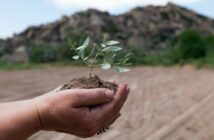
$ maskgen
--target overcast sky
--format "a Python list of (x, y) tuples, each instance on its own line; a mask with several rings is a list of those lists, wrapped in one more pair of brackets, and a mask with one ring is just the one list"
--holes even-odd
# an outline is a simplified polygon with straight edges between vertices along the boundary
[(34, 25), (45, 24), (45, 23), (54, 21), (58, 19), (63, 15), (69, 15), (75, 12), (88, 9), (89, 8), (94, 8), (105, 11), (109, 11), (112, 14), (120, 14), (126, 12), (132, 8), (137, 6), (156, 5), (164, 5), (170, 1), (186, 7), (195, 11), (201, 14), (214, 18), (214, 0), (0, 0), (0, 38), (5, 38), (11, 36), (15, 33), (19, 33), (25, 29), (29, 26)]

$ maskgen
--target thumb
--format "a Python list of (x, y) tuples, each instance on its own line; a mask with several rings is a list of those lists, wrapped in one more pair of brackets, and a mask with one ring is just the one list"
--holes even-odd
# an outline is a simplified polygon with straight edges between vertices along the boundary
[(101, 88), (97, 88), (95, 89), (75, 89), (73, 92), (74, 100), (73, 104), (75, 107), (90, 106), (94, 105), (103, 104), (111, 101), (112, 99), (113, 101), (114, 95), (113, 91), (112, 91), (108, 89)]

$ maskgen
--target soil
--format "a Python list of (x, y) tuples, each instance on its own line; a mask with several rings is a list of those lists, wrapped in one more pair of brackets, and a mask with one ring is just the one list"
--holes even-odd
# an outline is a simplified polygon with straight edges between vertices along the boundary
[(89, 77), (75, 78), (73, 79), (69, 82), (63, 85), (63, 87), (59, 90), (72, 89), (78, 89), (76, 88), (84, 89), (101, 88), (106, 88), (111, 90), (115, 92), (113, 93), (116, 93), (118, 86), (118, 85), (111, 82), (104, 81), (99, 78), (99, 77), (95, 75), (94, 77)]

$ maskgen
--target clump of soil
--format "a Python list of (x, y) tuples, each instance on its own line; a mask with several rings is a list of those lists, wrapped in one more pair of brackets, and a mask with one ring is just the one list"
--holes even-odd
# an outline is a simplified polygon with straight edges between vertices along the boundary
[(94, 77), (89, 77), (75, 78), (73, 79), (69, 82), (63, 85), (63, 87), (59, 90), (72, 89), (78, 89), (76, 88), (84, 89), (101, 88), (106, 88), (111, 90), (115, 92), (113, 93), (116, 93), (118, 86), (118, 85), (113, 83), (104, 81), (99, 78), (99, 77), (95, 75)]
[[(99, 77), (95, 75), (94, 77), (90, 77), (86, 78), (86, 77), (79, 78), (75, 78), (73, 79), (69, 82), (63, 85), (63, 87), (59, 90), (72, 89), (77, 89), (77, 88), (81, 89), (85, 89), (100, 88), (106, 88), (111, 90), (115, 92), (113, 93), (116, 93), (118, 86), (118, 85), (113, 83), (104, 81), (99, 78)], [(97, 134), (98, 134), (98, 135), (103, 133), (106, 132), (107, 129), (109, 129), (109, 126), (104, 126), (106, 127), (101, 128)]]

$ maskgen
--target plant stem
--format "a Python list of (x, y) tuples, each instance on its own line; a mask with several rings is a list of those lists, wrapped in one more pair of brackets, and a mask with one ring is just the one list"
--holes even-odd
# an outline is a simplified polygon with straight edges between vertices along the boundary
[(97, 53), (96, 55), (92, 61), (89, 67), (90, 67), (89, 72), (89, 77), (91, 77), (92, 70), (94, 66), (94, 63), (98, 55)]
[(93, 67), (90, 66), (89, 69), (89, 77), (92, 77), (92, 71)]

